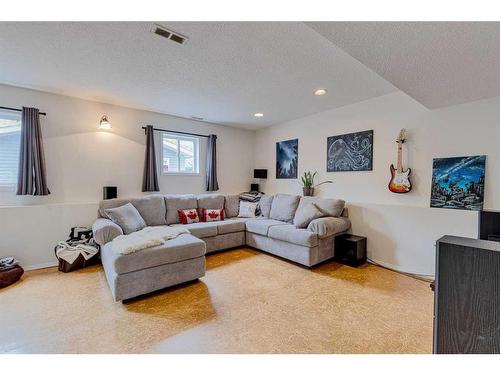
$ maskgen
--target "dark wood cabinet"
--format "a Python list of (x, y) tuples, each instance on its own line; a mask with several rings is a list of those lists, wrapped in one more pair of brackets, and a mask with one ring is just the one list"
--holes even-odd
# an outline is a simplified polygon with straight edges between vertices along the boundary
[(434, 353), (500, 353), (500, 243), (496, 242), (450, 236), (445, 236), (437, 241), (434, 322), (434, 338), (433, 349)]

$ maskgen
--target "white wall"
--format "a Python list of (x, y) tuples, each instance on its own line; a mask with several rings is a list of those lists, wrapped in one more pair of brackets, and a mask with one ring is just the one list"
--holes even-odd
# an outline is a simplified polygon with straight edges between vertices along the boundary
[[(13, 191), (0, 193), (0, 257), (9, 255), (17, 257), (26, 268), (53, 263), (53, 246), (60, 240), (65, 239), (72, 225), (90, 225), (95, 217), (97, 204), (102, 197), (102, 186), (107, 185), (117, 185), (120, 197), (140, 195), (145, 149), (145, 136), (141, 127), (148, 124), (167, 129), (217, 135), (219, 193), (237, 193), (248, 190), (252, 175), (255, 132), (219, 125), (205, 123), (154, 113), (8, 86), (0, 85), (0, 105), (10, 107), (33, 106), (48, 114), (40, 117), (44, 140), (48, 182), (52, 194), (45, 197), (17, 197)], [(201, 146), (200, 174), (196, 176), (159, 176), (161, 193), (204, 193), (206, 138), (199, 141)], [(113, 129), (106, 132), (97, 130), (100, 117), (107, 114)], [(158, 153), (160, 142), (157, 132), (156, 146)]]
[[(432, 158), (440, 157), (487, 154), (485, 208), (500, 209), (499, 187), (500, 183), (500, 97), (496, 98), (430, 111), (403, 93), (398, 92), (259, 130), (256, 137), (255, 168), (268, 168), (269, 179), (261, 186), (266, 193), (282, 192), (300, 194), (301, 188), (295, 180), (275, 179), (275, 141), (299, 138), (299, 175), (307, 170), (318, 171), (318, 181), (333, 180), (334, 184), (322, 186), (317, 195), (327, 197), (338, 197), (347, 200), (353, 225), (353, 233), (368, 236), (368, 256), (374, 260), (396, 269), (419, 274), (434, 274), (434, 246), (436, 239), (445, 234), (452, 234), (475, 237), (477, 233), (477, 212), (429, 208), (432, 167)], [(328, 136), (374, 129), (374, 171), (326, 173), (326, 144)], [(396, 140), (399, 130), (404, 127), (408, 130), (408, 140), (403, 164), (412, 168), (413, 190), (407, 194), (393, 194), (386, 188), (390, 177), (389, 165), (396, 162)]]
[[(252, 168), (268, 168), (268, 181), (261, 181), (261, 188), (268, 193), (284, 192), (300, 194), (300, 187), (296, 181), (275, 179), (275, 142), (299, 137), (299, 173), (308, 170), (318, 170), (319, 180), (332, 179), (335, 184), (323, 186), (318, 195), (328, 197), (341, 197), (348, 202), (354, 233), (368, 236), (369, 256), (375, 260), (400, 270), (423, 274), (432, 274), (434, 270), (434, 241), (443, 234), (454, 234), (475, 237), (477, 233), (477, 213), (471, 212), (429, 208), (430, 182), (433, 157), (487, 154), (485, 208), (500, 209), (499, 185), (500, 181), (500, 97), (433, 111), (429, 111), (401, 92), (388, 95), (281, 124), (255, 132), (204, 123), (148, 112), (13, 87), (0, 85), (0, 106), (35, 106), (48, 114), (42, 121), (49, 184), (52, 194), (47, 197), (16, 197), (13, 192), (0, 192), (0, 256), (15, 255), (26, 268), (53, 264), (53, 246), (66, 236), (72, 225), (89, 225), (94, 218), (103, 185), (118, 185), (120, 196), (140, 195), (144, 154), (144, 134), (140, 126), (151, 124), (159, 127), (218, 135), (218, 174), (222, 193), (234, 193), (246, 190), (251, 182)], [(374, 128), (374, 170), (370, 172), (326, 173), (326, 138), (332, 135)], [(396, 153), (395, 137), (402, 126), (409, 130), (405, 161), (413, 170), (413, 191), (403, 196), (388, 192), (389, 164), (395, 163)], [(201, 193), (204, 189), (204, 158), (201, 159), (200, 176), (160, 176), (161, 193)], [(98, 132), (98, 120), (107, 113), (113, 126), (112, 132)], [(202, 152), (204, 156), (205, 141), (201, 140)]]

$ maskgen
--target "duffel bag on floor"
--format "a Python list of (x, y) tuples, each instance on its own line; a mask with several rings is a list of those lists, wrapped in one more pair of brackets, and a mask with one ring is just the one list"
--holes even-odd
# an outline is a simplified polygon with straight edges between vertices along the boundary
[(6, 287), (15, 283), (20, 279), (24, 272), (23, 268), (17, 264), (17, 261), (13, 258), (6, 258), (0, 259), (0, 289)]
[(59, 262), (58, 266), (58, 270), (66, 273), (95, 264), (99, 263), (98, 248), (90, 244), (88, 240), (82, 240), (80, 241), (69, 241), (65, 242), (61, 241), (55, 248), (55, 254)]

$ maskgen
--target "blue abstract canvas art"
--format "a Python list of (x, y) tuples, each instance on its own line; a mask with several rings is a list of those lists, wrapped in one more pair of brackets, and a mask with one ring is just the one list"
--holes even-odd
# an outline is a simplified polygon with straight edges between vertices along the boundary
[(373, 168), (372, 158), (373, 160), (373, 130), (353, 133), (334, 136), (327, 138), (327, 172), (360, 171), (371, 171)]
[(276, 143), (276, 178), (281, 179), (292, 179), (297, 178), (298, 160), (298, 139), (294, 139)]
[(481, 156), (471, 156), (461, 157), (439, 158), (433, 159), (433, 168), (430, 207), (470, 210), (482, 210), (484, 198), (485, 174), (485, 166), (486, 156)]

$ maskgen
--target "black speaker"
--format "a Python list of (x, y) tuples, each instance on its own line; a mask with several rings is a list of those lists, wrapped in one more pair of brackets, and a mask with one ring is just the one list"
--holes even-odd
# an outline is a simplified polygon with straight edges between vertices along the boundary
[(267, 169), (254, 169), (254, 178), (267, 179)]
[(117, 187), (115, 186), (104, 186), (103, 189), (103, 200), (112, 199), (117, 198)]
[(479, 239), (495, 241), (500, 242), (500, 211), (479, 211)]
[(253, 192), (254, 191), (258, 192), (259, 190), (259, 184), (251, 184), (251, 189), (249, 190)]

